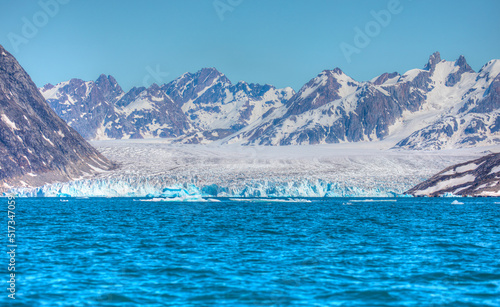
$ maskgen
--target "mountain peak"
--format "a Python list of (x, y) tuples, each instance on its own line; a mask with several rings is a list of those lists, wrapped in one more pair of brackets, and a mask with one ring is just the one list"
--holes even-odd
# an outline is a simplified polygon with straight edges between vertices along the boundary
[(207, 68), (203, 68), (198, 72), (205, 73), (215, 73), (220, 75), (224, 75), (214, 67), (205, 67)]
[(107, 76), (104, 74), (100, 74), (100, 75), (96, 81), (102, 81), (107, 79)]
[(455, 65), (460, 67), (461, 69), (462, 70), (468, 72), (474, 72), (474, 71), (468, 64), (464, 56), (462, 55), (460, 55), (458, 59), (455, 61)]
[(113, 76), (109, 75), (101, 74), (96, 81), (96, 82), (97, 85), (101, 85), (107, 83), (112, 85), (113, 87), (118, 85), (117, 81), (116, 80)]
[(432, 54), (429, 58), (428, 62), (425, 66), (424, 69), (427, 70), (432, 71), (434, 70), (437, 63), (441, 62), (441, 58), (440, 53), (436, 51), (436, 52)]
[(203, 68), (191, 76), (198, 80), (199, 83), (203, 84), (208, 85), (214, 82), (221, 81), (225, 83), (231, 84), (230, 80), (222, 73), (215, 68), (211, 67), (212, 68)]
[(225, 81), (230, 83), (226, 76), (225, 75), (213, 67), (209, 67), (207, 68), (203, 68), (194, 73), (187, 72), (183, 74), (172, 82), (174, 83), (181, 84), (187, 82), (191, 82), (188, 80), (195, 80), (195, 79), (202, 83), (206, 83), (208, 81), (214, 81), (212, 80), (223, 78), (224, 80)]
[(344, 73), (339, 67), (335, 67), (337, 68), (334, 68), (331, 72), (335, 74), (340, 75), (344, 74)]
[(43, 92), (44, 91), (49, 90), (54, 88), (56, 86), (52, 85), (54, 84), (48, 83), (46, 84), (42, 87)]
[(103, 94), (106, 99), (111, 99), (115, 100), (119, 96), (125, 93), (123, 91), (122, 89), (115, 79), (110, 75), (107, 76), (103, 74), (101, 74), (95, 82), (96, 86), (102, 90)]
[(150, 91), (157, 91), (161, 90), (160, 86), (156, 83), (152, 83), (148, 89)]

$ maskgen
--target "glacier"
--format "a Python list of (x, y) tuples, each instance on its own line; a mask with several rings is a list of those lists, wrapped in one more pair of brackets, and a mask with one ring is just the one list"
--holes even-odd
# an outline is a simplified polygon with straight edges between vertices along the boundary
[(387, 197), (402, 196), (405, 191), (413, 187), (413, 183), (403, 183), (396, 187), (388, 183), (386, 185), (382, 184), (376, 187), (362, 187), (344, 182), (328, 182), (321, 180), (310, 181), (306, 180), (294, 182), (255, 181), (243, 186), (220, 186), (216, 184), (201, 186), (193, 184), (187, 184), (163, 185), (161, 178), (135, 177), (119, 179), (115, 178), (91, 180), (81, 180), (65, 183), (57, 183), (35, 188), (27, 188), (14, 189), (10, 191), (20, 197), (153, 197), (176, 198), (188, 200), (193, 198), (222, 197), (243, 197), (248, 198), (263, 197), (267, 198), (282, 197)]
[(259, 197), (263, 198), (286, 197), (390, 197), (398, 196), (446, 167), (482, 156), (486, 150), (499, 150), (498, 146), (452, 150), (428, 151), (394, 150), (391, 142), (362, 142), (358, 143), (271, 147), (266, 146), (214, 145), (196, 145), (174, 144), (161, 140), (129, 140), (95, 141), (91, 143), (107, 158), (119, 164), (117, 169), (64, 182), (49, 184), (39, 187), (16, 188), (9, 191), (21, 197), (151, 197), (176, 198), (189, 200), (218, 197)]

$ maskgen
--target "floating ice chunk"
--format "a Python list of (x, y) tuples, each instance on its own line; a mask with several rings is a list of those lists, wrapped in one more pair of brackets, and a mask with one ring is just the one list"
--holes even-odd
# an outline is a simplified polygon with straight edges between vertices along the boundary
[(398, 200), (394, 199), (380, 199), (376, 200), (372, 199), (361, 199), (359, 200), (350, 200), (350, 202), (395, 202)]
[(311, 200), (305, 199), (292, 199), (294, 198), (283, 199), (255, 198), (249, 198), (251, 199), (245, 198), (233, 198), (229, 199), (232, 201), (236, 201), (255, 202), (275, 202), (294, 203), (311, 203)]
[(200, 196), (194, 195), (196, 196), (186, 195), (188, 196), (174, 197), (157, 198), (145, 199), (141, 199), (138, 201), (149, 202), (205, 202), (209, 200), (204, 199)]

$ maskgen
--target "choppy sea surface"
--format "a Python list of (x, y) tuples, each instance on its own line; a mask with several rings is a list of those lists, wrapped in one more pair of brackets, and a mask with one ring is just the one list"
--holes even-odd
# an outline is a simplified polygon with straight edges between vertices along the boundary
[[(16, 235), (18, 247), (16, 255), (16, 301), (7, 298), (7, 256), (3, 257), (3, 286), (0, 306), (330, 306), (500, 306), (500, 200), (489, 198), (470, 198), (458, 199), (440, 198), (354, 199), (347, 198), (311, 199), (306, 201), (222, 200), (218, 202), (152, 202), (131, 198), (60, 199), (56, 198), (18, 198), (16, 212)], [(2, 222), (7, 229), (7, 199), (2, 198), (4, 211)]]

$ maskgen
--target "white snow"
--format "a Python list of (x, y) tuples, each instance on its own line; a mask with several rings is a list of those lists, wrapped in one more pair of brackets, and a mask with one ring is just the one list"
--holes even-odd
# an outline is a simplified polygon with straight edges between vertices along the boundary
[(414, 80), (420, 73), (425, 71), (426, 70), (418, 69), (413, 69), (406, 72), (406, 73), (401, 76), (401, 82), (410, 82)]
[(53, 142), (44, 135), (42, 133), (42, 137), (53, 146), (55, 146)]
[(499, 59), (495, 59), (490, 61), (481, 68), (479, 72), (479, 77), (482, 78), (486, 77), (493, 78), (494, 78), (500, 74), (500, 61)]
[(451, 175), (458, 174), (474, 170), (478, 167), (478, 165), (474, 163), (470, 163), (465, 165), (464, 165), (448, 171), (442, 174), (443, 175)]
[(314, 92), (320, 87), (325, 86), (328, 80), (328, 72), (322, 72), (319, 76), (314, 79), (314, 81), (313, 86), (301, 89), (300, 96), (303, 99), (307, 98), (308, 96)]
[(6, 114), (2, 113), (1, 116), (2, 121), (12, 130), (19, 130), (21, 129), (17, 128), (16, 124), (9, 119)]
[(484, 191), (480, 193), (481, 196), (498, 197), (500, 196), (500, 191)]
[(474, 163), (469, 163), (471, 164), (468, 164), (458, 167), (455, 169), (456, 173), (462, 173), (474, 170), (478, 167), (478, 165)]
[(446, 180), (438, 182), (435, 186), (430, 187), (424, 190), (416, 192), (415, 195), (429, 195), (437, 191), (439, 191), (467, 183), (472, 182), (477, 178), (472, 175), (468, 174), (466, 175), (461, 177), (453, 178)]
[(500, 172), (500, 165), (498, 166), (496, 166), (491, 169), (488, 175)]
[(123, 113), (127, 115), (127, 116), (131, 114), (132, 112), (137, 111), (151, 110), (155, 108), (152, 102), (146, 96), (145, 98), (143, 94), (141, 94), (142, 97), (134, 101), (128, 105), (124, 108), (123, 109)]

